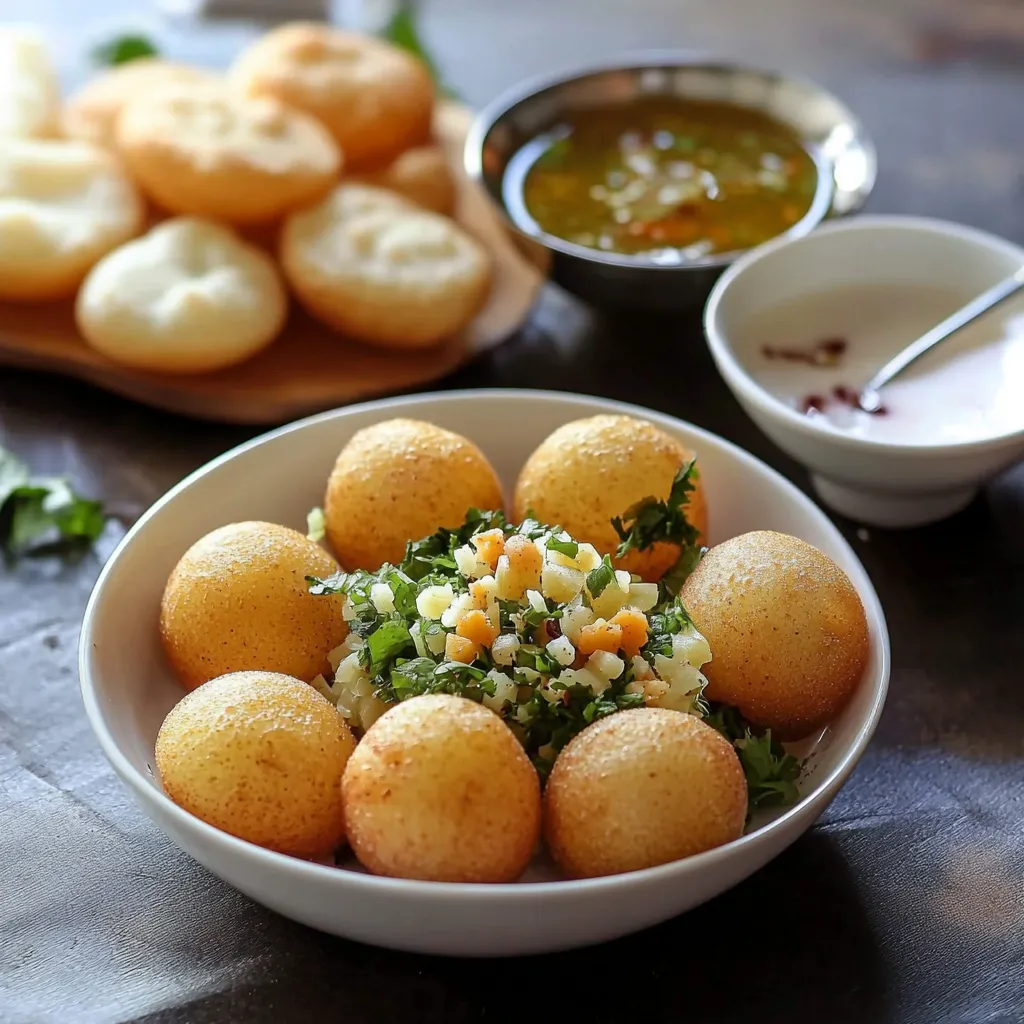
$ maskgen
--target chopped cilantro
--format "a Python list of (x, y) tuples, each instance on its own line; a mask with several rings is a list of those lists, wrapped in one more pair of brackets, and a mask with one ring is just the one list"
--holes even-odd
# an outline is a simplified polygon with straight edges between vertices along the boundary
[(679, 593), (686, 581), (695, 569), (708, 549), (698, 545), (690, 545), (682, 548), (679, 558), (675, 564), (660, 581), (661, 592), (665, 595), (671, 597)]
[(790, 805), (800, 799), (796, 783), (803, 765), (796, 757), (787, 753), (781, 743), (773, 739), (770, 730), (758, 730), (745, 720), (736, 707), (720, 704), (714, 706), (705, 720), (729, 740), (736, 750), (748, 784), (748, 815), (763, 807)]
[(314, 507), (307, 514), (307, 538), (312, 541), (317, 542), (321, 541), (325, 536), (326, 530), (326, 526), (324, 513), (322, 507)]
[(82, 547), (95, 541), (102, 533), (106, 520), (101, 502), (79, 497), (65, 479), (50, 477), (32, 477), (25, 463), (0, 446), (0, 545), (8, 555), (24, 554), (49, 548)]
[(419, 581), (432, 574), (443, 576), (451, 582), (456, 583), (463, 579), (458, 572), (454, 557), (454, 550), (468, 543), (471, 537), (494, 528), (506, 528), (505, 515), (500, 511), (482, 511), (472, 507), (467, 512), (463, 525), (456, 530), (442, 528), (433, 534), (418, 541), (408, 542), (403, 560), (399, 568), (413, 581)]
[(423, 43), (420, 36), (413, 7), (408, 3), (401, 3), (391, 19), (381, 32), (382, 37), (394, 45), (406, 50), (419, 59), (426, 67), (439, 91), (450, 98), (458, 98), (453, 89), (444, 83), (435, 62)]
[(372, 675), (377, 675), (385, 668), (388, 662), (394, 659), (408, 647), (412, 647), (412, 639), (408, 628), (404, 623), (392, 620), (382, 623), (366, 636), (366, 649), (369, 656), (369, 670)]
[(676, 544), (682, 548), (680, 558), (663, 582), (663, 590), (670, 595), (676, 594), (701, 557), (701, 553), (693, 554), (691, 549), (697, 548), (698, 531), (687, 519), (686, 508), (698, 477), (695, 459), (680, 467), (673, 481), (667, 500), (662, 501), (650, 496), (634, 504), (619, 517), (614, 517), (611, 522), (620, 540), (616, 555), (621, 558), (632, 550), (645, 550), (660, 542)]
[(93, 48), (91, 52), (91, 58), (94, 65), (99, 66), (115, 66), (145, 57), (159, 56), (159, 52), (156, 46), (146, 37), (138, 34), (125, 34)]
[(547, 549), (556, 551), (574, 560), (577, 556), (579, 551), (579, 545), (575, 540), (563, 541), (557, 535), (552, 534), (548, 539), (546, 543)]
[(597, 598), (603, 593), (607, 586), (614, 581), (614, 569), (609, 557), (605, 555), (602, 560), (602, 564), (587, 574), (586, 581), (586, 588), (592, 598)]

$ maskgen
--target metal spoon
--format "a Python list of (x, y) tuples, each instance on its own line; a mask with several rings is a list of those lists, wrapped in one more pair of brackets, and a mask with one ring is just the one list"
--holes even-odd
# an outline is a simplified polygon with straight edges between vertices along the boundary
[(922, 356), (951, 335), (1024, 288), (1024, 266), (1013, 274), (969, 302), (909, 345), (877, 371), (864, 387), (859, 396), (859, 407), (867, 412), (876, 412), (883, 406), (879, 390)]

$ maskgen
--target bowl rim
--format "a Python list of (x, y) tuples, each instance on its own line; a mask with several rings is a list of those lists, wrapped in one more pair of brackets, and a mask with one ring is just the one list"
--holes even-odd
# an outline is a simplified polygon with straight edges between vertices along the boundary
[[(295, 871), (309, 880), (342, 886), (351, 885), (423, 899), (505, 900), (513, 894), (541, 895), (549, 900), (570, 900), (583, 892), (600, 892), (687, 875), (739, 855), (787, 832), (789, 827), (807, 815), (818, 816), (855, 768), (876, 729), (887, 696), (891, 664), (889, 633), (881, 603), (863, 564), (833, 522), (813, 500), (780, 473), (730, 441), (683, 420), (632, 404), (585, 395), (537, 389), (465, 389), (448, 392), (429, 392), (359, 403), (302, 418), (239, 444), (190, 473), (154, 502), (129, 529), (104, 565), (91, 592), (83, 618), (78, 651), (80, 686), (87, 717), (107, 759), (143, 806), (154, 805), (182, 831), (196, 833), (230, 853), (269, 870)], [(554, 401), (587, 409), (597, 400), (611, 412), (642, 417), (670, 428), (680, 424), (690, 433), (724, 446), (742, 462), (774, 475), (787, 496), (822, 519), (838, 547), (844, 548), (857, 569), (854, 584), (870, 617), (879, 622), (877, 679), (861, 681), (874, 687), (871, 703), (843, 757), (812, 791), (773, 820), (731, 842), (696, 855), (653, 867), (608, 876), (533, 882), (487, 883), (439, 882), (385, 877), (305, 860), (261, 847), (214, 827), (175, 804), (162, 789), (152, 785), (121, 750), (107, 726), (89, 661), (94, 623), (109, 580), (120, 557), (150, 521), (201, 478), (240, 455), (278, 437), (346, 416), (353, 411), (391, 411), (428, 400), (470, 402), (484, 398)]]
[[(463, 148), (463, 167), (469, 179), (485, 193), (508, 223), (526, 237), (564, 255), (600, 265), (661, 271), (715, 270), (727, 267), (754, 248), (750, 247), (674, 263), (656, 263), (646, 254), (619, 254), (579, 245), (539, 229), (531, 232), (511, 216), (504, 201), (495, 197), (485, 183), (483, 155), (485, 141), (499, 120), (520, 105), (548, 91), (570, 83), (616, 71), (636, 72), (686, 68), (748, 73), (781, 83), (797, 84), (832, 102), (843, 113), (844, 121), (852, 127), (866, 156), (865, 178), (855, 202), (836, 216), (846, 216), (859, 210), (869, 198), (877, 179), (877, 149), (862, 120), (836, 95), (811, 78), (772, 67), (732, 60), (718, 53), (678, 49), (643, 49), (581, 64), (559, 71), (532, 76), (506, 89), (474, 115)], [(817, 182), (810, 207), (800, 220), (771, 240), (802, 238), (833, 214), (833, 205), (837, 189), (831, 160), (822, 153), (820, 147), (801, 137), (801, 142), (817, 168)]]
[(1012, 445), (1024, 440), (1024, 427), (978, 439), (957, 441), (934, 445), (862, 437), (844, 433), (799, 413), (758, 383), (739, 360), (718, 321), (731, 286), (752, 267), (783, 249), (825, 235), (894, 229), (898, 231), (957, 239), (1012, 256), (1024, 266), (1024, 247), (992, 233), (953, 221), (921, 216), (886, 214), (872, 214), (821, 225), (812, 233), (797, 239), (777, 238), (743, 255), (724, 272), (711, 289), (703, 314), (704, 335), (717, 368), (734, 394), (766, 416), (799, 434), (849, 450), (875, 454), (885, 453), (934, 459)]

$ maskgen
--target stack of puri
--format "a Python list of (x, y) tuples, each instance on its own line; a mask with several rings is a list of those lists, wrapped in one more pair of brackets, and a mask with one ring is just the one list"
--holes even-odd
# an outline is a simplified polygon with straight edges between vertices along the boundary
[(466, 326), (486, 300), (491, 278), (490, 260), (483, 248), (451, 219), (456, 198), (452, 172), (432, 133), (436, 93), (429, 72), (415, 56), (376, 39), (318, 24), (292, 23), (269, 32), (243, 51), (225, 74), (154, 58), (142, 58), (102, 71), (62, 104), (54, 71), (42, 40), (29, 30), (0, 29), (0, 299), (16, 303), (74, 299), (78, 326), (87, 344), (118, 363), (153, 372), (193, 374), (215, 371), (250, 358), (279, 336), (292, 296), (318, 319), (351, 340), (392, 349), (429, 348)]

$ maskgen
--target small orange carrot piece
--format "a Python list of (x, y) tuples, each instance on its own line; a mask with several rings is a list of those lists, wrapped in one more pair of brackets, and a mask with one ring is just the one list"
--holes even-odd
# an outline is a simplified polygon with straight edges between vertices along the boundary
[(495, 569), (499, 556), (504, 553), (505, 545), (504, 534), (501, 529), (493, 529), (473, 536), (470, 540), (475, 548), (480, 559), (489, 565), (492, 571)]
[(445, 655), (448, 660), (469, 664), (478, 656), (479, 650), (476, 644), (471, 640), (455, 634), (447, 634), (445, 644)]
[(539, 576), (543, 566), (543, 558), (535, 543), (526, 536), (519, 534), (513, 534), (505, 543), (505, 553), (509, 558), (509, 566), (511, 571), (518, 575), (527, 574)]
[(499, 633), (494, 627), (483, 610), (471, 610), (462, 617), (455, 628), (457, 636), (468, 640), (480, 647), (490, 647)]
[(646, 616), (637, 609), (628, 606), (621, 609), (611, 618), (610, 623), (618, 625), (621, 630), (621, 649), (630, 657), (638, 655), (641, 647), (646, 643), (648, 634), (648, 622)]
[(591, 654), (598, 650), (614, 653), (618, 651), (622, 643), (622, 630), (620, 625), (599, 619), (592, 624), (585, 626), (581, 629), (577, 649), (580, 654)]

